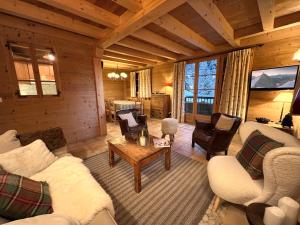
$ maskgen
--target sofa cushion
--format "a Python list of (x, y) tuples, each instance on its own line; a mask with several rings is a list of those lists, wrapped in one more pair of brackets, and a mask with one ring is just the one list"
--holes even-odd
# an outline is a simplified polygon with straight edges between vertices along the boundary
[(263, 161), (266, 154), (273, 149), (275, 149), (283, 146), (284, 144), (278, 142), (262, 134), (260, 131), (256, 130), (251, 134), (249, 136), (245, 142), (242, 149), (241, 150), (237, 155), (237, 159), (240, 163), (243, 166), (253, 179), (258, 179), (263, 177)]
[(218, 121), (215, 126), (216, 129), (221, 130), (227, 131), (231, 130), (232, 127), (235, 121), (235, 118), (231, 118), (223, 115), (221, 115)]
[(17, 136), (20, 140), (20, 141), (23, 146), (27, 145), (39, 139), (43, 141), (46, 145), (50, 151), (63, 147), (66, 145), (66, 140), (64, 136), (63, 131), (61, 128), (57, 127), (56, 128), (52, 128), (45, 130), (35, 131), (37, 132), (24, 133)]
[(210, 186), (213, 191), (216, 195), (221, 197), (225, 200), (234, 203), (239, 204), (243, 204), (253, 199), (261, 194), (263, 188), (263, 184), (262, 180), (253, 180), (244, 168), (240, 164), (237, 160), (235, 156), (214, 156), (208, 163), (208, 167), (207, 167)]
[(4, 133), (0, 135), (0, 154), (3, 153), (4, 153), (19, 147), (22, 146), (18, 138), (17, 140), (16, 134), (17, 136), (17, 131), (15, 130), (9, 130)]
[(48, 214), (53, 212), (51, 202), (51, 197), (49, 191), (49, 185), (45, 182), (40, 182), (32, 180), (28, 178), (13, 174), (6, 171), (0, 167), (0, 187), (1, 185), (0, 194), (0, 216), (10, 219), (21, 219), (25, 218), (44, 214)]
[(132, 112), (124, 114), (119, 114), (119, 117), (123, 120), (127, 120), (128, 122), (128, 126), (130, 127), (134, 127), (138, 126), (138, 124), (134, 118)]
[(264, 135), (279, 142), (284, 143), (285, 148), (286, 147), (300, 147), (300, 141), (295, 137), (287, 133), (273, 127), (271, 127), (267, 125), (251, 121), (249, 121), (242, 124), (239, 129), (239, 133), (242, 141), (244, 143), (248, 137), (253, 131), (258, 130)]
[(40, 140), (37, 140), (32, 143), (26, 146), (21, 147), (2, 154), (0, 154), (0, 165), (6, 170), (11, 173), (23, 176), (29, 177), (46, 168), (55, 161), (57, 157), (56, 157), (49, 151), (44, 142)]

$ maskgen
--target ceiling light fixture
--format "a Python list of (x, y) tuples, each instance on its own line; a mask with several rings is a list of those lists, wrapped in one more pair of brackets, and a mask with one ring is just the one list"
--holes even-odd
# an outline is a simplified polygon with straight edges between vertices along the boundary
[(117, 67), (116, 72), (111, 72), (107, 74), (107, 76), (109, 79), (116, 80), (120, 79), (122, 80), (127, 78), (128, 77), (127, 73), (124, 72), (118, 73), (118, 64)]

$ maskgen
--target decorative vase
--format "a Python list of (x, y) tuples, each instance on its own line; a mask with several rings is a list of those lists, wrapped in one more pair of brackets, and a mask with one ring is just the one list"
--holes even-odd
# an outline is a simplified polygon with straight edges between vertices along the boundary
[(143, 128), (140, 133), (139, 139), (138, 140), (138, 144), (143, 147), (147, 146), (148, 142), (148, 135), (149, 137), (147, 130), (144, 128)]

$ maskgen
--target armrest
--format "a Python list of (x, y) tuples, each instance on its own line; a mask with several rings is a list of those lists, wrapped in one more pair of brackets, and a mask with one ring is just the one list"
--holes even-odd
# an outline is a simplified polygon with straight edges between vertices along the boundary
[(128, 132), (129, 132), (128, 120), (119, 120), (119, 123), (122, 135), (123, 135)]
[(205, 122), (200, 122), (196, 120), (195, 121), (195, 125), (196, 129), (206, 129), (213, 128), (213, 125), (211, 123)]
[(138, 115), (137, 118), (139, 123), (144, 124), (142, 125), (146, 125), (147, 121), (147, 115)]

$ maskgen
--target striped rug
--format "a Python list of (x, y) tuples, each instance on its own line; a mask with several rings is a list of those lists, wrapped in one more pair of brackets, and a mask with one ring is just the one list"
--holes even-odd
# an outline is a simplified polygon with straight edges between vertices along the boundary
[(134, 191), (133, 174), (133, 168), (126, 162), (117, 158), (117, 162), (114, 168), (110, 168), (108, 164), (108, 153), (106, 152), (87, 159), (85, 163), (100, 184), (108, 193), (112, 198), (116, 213), (115, 219), (119, 225), (193, 225), (199, 224), (213, 197), (213, 194), (209, 186), (205, 164), (193, 160), (172, 151), (171, 167), (171, 171), (165, 171), (163, 159), (157, 160), (142, 170), (142, 191), (138, 194)]

